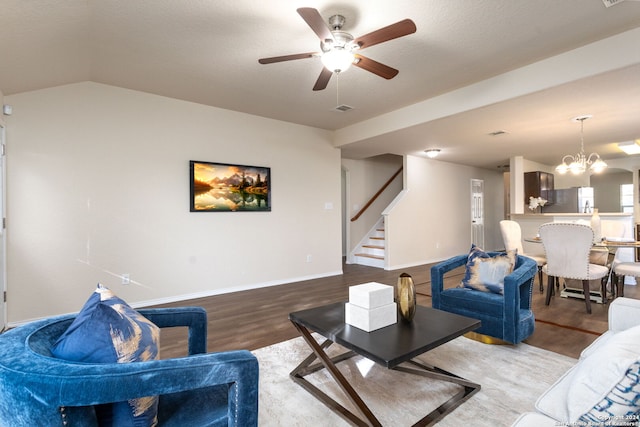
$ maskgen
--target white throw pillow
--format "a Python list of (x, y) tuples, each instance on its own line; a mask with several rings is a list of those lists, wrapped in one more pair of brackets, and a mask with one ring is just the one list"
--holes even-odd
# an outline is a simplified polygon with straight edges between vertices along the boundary
[(594, 352), (580, 361), (574, 374), (569, 389), (566, 403), (570, 422), (574, 423), (583, 415), (590, 411), (606, 397), (620, 382), (625, 380), (627, 371), (636, 361), (640, 360), (640, 325), (615, 334)]

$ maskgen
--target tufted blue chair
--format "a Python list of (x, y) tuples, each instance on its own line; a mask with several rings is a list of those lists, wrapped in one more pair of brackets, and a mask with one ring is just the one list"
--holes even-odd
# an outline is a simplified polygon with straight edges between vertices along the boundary
[(206, 311), (198, 307), (181, 308), (140, 309), (140, 313), (161, 328), (178, 326), (189, 327), (188, 357), (133, 363), (95, 364), (71, 362), (51, 357), (50, 348), (73, 320), (73, 315), (58, 316), (24, 325), (0, 335), (0, 426), (98, 426), (93, 405), (114, 402), (159, 394), (158, 426), (257, 426), (258, 410), (258, 361), (250, 352), (245, 350), (214, 353), (206, 353)]
[[(468, 254), (456, 256), (433, 266), (431, 272), (432, 304), (433, 308), (481, 320), (481, 327), (474, 331), (480, 334), (487, 335), (513, 344), (517, 344), (531, 335), (534, 330), (535, 319), (531, 308), (532, 288), (537, 269), (536, 261), (530, 258), (518, 255), (513, 272), (505, 277), (504, 284), (504, 295), (479, 291), (461, 287), (450, 288), (444, 289), (444, 277), (446, 273), (467, 264)], [(490, 252), (489, 255), (495, 256), (498, 252)]]

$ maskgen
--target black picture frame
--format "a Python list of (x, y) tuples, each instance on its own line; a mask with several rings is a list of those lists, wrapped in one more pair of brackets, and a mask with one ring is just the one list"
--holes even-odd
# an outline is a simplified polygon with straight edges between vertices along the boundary
[(260, 212), (271, 211), (271, 171), (269, 167), (190, 160), (189, 164), (190, 168), (190, 212)]

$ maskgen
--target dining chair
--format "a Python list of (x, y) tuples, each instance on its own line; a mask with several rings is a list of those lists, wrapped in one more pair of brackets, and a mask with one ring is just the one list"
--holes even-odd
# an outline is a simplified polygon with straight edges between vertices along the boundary
[(500, 223), (500, 227), (506, 251), (517, 249), (517, 254), (531, 258), (536, 261), (540, 292), (542, 293), (544, 289), (543, 284), (543, 277), (542, 268), (546, 262), (546, 258), (544, 254), (533, 253), (525, 253), (523, 248), (521, 227), (516, 221), (508, 220), (502, 220)]
[(555, 278), (577, 279), (582, 281), (585, 304), (587, 313), (592, 313), (589, 280), (601, 279), (601, 291), (604, 296), (606, 289), (604, 279), (608, 278), (609, 270), (607, 266), (599, 265), (590, 263), (590, 254), (593, 243), (594, 233), (590, 226), (572, 223), (549, 223), (540, 225), (539, 232), (546, 255), (547, 261), (542, 270), (548, 277), (548, 282), (545, 305), (550, 304)]
[(624, 297), (624, 284), (626, 276), (630, 276), (636, 278), (636, 282), (640, 275), (640, 262), (618, 262), (613, 264), (612, 271), (613, 269), (613, 279), (612, 288), (613, 298), (620, 297)]
[(624, 222), (611, 220), (602, 222), (602, 233), (603, 239), (607, 241), (607, 249), (613, 256), (611, 262), (610, 277), (612, 298), (623, 295), (625, 276), (640, 277), (640, 265), (633, 262), (635, 258), (635, 248), (624, 244), (617, 246), (615, 242), (628, 242), (633, 240), (633, 231), (628, 229)]

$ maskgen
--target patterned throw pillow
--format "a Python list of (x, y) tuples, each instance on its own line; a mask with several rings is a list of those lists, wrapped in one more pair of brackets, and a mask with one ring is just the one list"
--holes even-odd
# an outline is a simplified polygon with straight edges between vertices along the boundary
[(611, 389), (607, 395), (588, 412), (582, 415), (578, 420), (578, 424), (583, 423), (590, 426), (623, 426), (638, 425), (640, 421), (640, 361), (635, 361), (627, 370), (624, 377)]
[[(99, 284), (69, 327), (59, 338), (52, 349), (52, 354), (56, 357), (67, 360), (90, 363), (126, 363), (159, 359), (159, 328), (130, 307), (127, 303), (117, 297), (108, 289)], [(95, 406), (100, 426), (155, 426), (157, 422), (157, 412), (158, 396), (150, 396), (127, 401)]]
[(491, 256), (473, 243), (466, 264), (465, 275), (462, 281), (462, 286), (468, 288), (485, 292), (491, 292), (499, 294), (503, 294), (504, 290), (504, 278), (513, 271), (516, 259), (516, 250), (508, 251), (505, 253)]

